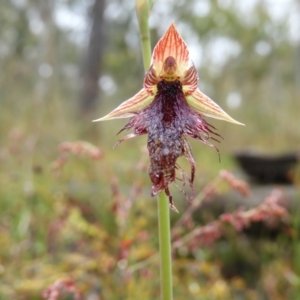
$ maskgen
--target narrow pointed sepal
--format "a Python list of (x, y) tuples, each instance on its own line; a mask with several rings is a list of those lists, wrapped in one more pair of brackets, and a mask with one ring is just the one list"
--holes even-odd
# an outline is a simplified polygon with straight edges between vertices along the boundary
[(240, 125), (245, 125), (235, 120), (231, 117), (217, 104), (207, 96), (204, 94), (198, 89), (196, 89), (193, 93), (185, 97), (189, 105), (198, 112), (205, 116), (210, 117), (217, 119), (223, 120)]
[(147, 90), (143, 89), (142, 89), (134, 96), (128, 100), (119, 105), (118, 107), (104, 117), (94, 120), (93, 121), (93, 122), (109, 120), (119, 118), (125, 118), (134, 116), (135, 112), (136, 112), (144, 108), (152, 102), (154, 98), (154, 96), (150, 94)]

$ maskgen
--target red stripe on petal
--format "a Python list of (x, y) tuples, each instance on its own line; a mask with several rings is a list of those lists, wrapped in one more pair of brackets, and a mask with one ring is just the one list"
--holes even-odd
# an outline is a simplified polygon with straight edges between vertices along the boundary
[(154, 64), (159, 63), (163, 64), (166, 58), (170, 56), (174, 57), (178, 65), (188, 66), (190, 60), (189, 57), (189, 53), (187, 45), (179, 34), (173, 22), (163, 37), (159, 41), (153, 50), (153, 54), (152, 59)]
[(193, 65), (186, 73), (182, 82), (183, 88), (185, 95), (189, 95), (195, 91), (198, 87), (198, 75), (195, 67)]
[(137, 112), (142, 109), (144, 108), (151, 103), (154, 98), (151, 94), (149, 94), (147, 90), (143, 89), (140, 91), (134, 96), (121, 104), (115, 109), (107, 115), (99, 119), (93, 121), (101, 121), (118, 118), (125, 118), (133, 116), (135, 112)]
[(150, 68), (147, 72), (144, 79), (144, 87), (147, 91), (149, 93), (153, 95), (154, 94), (154, 90), (156, 90), (156, 86), (159, 81), (159, 80), (156, 76), (154, 69), (153, 71), (153, 67), (152, 64)]
[(186, 99), (189, 105), (194, 109), (203, 115), (217, 119), (223, 120), (237, 124), (241, 125), (245, 125), (235, 120), (231, 117), (217, 104), (207, 96), (204, 94), (198, 89), (197, 89), (190, 95), (186, 96)]

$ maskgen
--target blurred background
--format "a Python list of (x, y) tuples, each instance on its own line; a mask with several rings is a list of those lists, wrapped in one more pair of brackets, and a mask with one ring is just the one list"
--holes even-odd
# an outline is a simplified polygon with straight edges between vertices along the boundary
[[(105, 115), (141, 89), (144, 75), (138, 27), (134, 1), (106, 0), (3, 0), (0, 12), (0, 279), (0, 299), (89, 299), (159, 299), (159, 273), (156, 208), (156, 199), (150, 197), (151, 185), (147, 172), (148, 162), (145, 137), (132, 139), (111, 150), (118, 139), (116, 133), (127, 123), (125, 119), (94, 124), (90, 121)], [(196, 0), (180, 1), (155, 1), (151, 14), (150, 21), (152, 48), (173, 21), (187, 43), (200, 78), (200, 88), (236, 120), (245, 123), (245, 127), (208, 119), (223, 138), (217, 146), (221, 154), (221, 162), (216, 151), (196, 141), (191, 142), (197, 165), (195, 188), (197, 205), (191, 210), (185, 198), (175, 187), (172, 191), (179, 214), (171, 212), (174, 244), (174, 299), (300, 299), (299, 183), (300, 179), (297, 161), (300, 145), (300, 2), (296, 0)], [(257, 178), (249, 177), (235, 159), (255, 152), (262, 167)], [(284, 180), (276, 180), (272, 166), (277, 163), (283, 168)], [(271, 166), (271, 175), (263, 172)], [(188, 163), (179, 161), (188, 170)]]

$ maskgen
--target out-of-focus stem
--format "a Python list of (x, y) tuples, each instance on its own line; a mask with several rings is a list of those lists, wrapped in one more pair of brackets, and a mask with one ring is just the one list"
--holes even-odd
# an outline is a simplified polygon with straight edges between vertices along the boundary
[(136, 0), (136, 8), (139, 26), (140, 32), (140, 36), (142, 47), (143, 59), (144, 65), (144, 69), (145, 71), (149, 69), (151, 60), (151, 52), (150, 33), (148, 23), (148, 22), (150, 11), (149, 1), (147, 0)]

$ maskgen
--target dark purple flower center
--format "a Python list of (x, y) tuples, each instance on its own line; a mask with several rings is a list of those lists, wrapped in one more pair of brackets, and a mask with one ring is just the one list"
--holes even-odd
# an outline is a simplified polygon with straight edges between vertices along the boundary
[[(123, 129), (133, 129), (134, 133), (127, 136), (120, 141), (137, 135), (148, 134), (148, 139), (147, 146), (149, 153), (150, 160), (149, 175), (152, 182), (152, 196), (163, 190), (169, 196), (171, 207), (175, 209), (168, 187), (169, 184), (175, 181), (176, 175), (176, 168), (181, 174), (183, 185), (187, 180), (192, 188), (195, 171), (195, 164), (191, 149), (186, 137), (187, 135), (197, 139), (211, 146), (214, 146), (208, 142), (209, 134), (214, 132), (210, 130), (210, 125), (204, 120), (202, 116), (191, 108), (188, 104), (182, 90), (182, 85), (180, 81), (169, 82), (162, 80), (157, 85), (157, 93), (152, 103), (147, 107), (136, 114)], [(176, 163), (177, 159), (181, 156), (185, 156), (191, 164), (191, 175), (189, 180), (184, 172)]]

